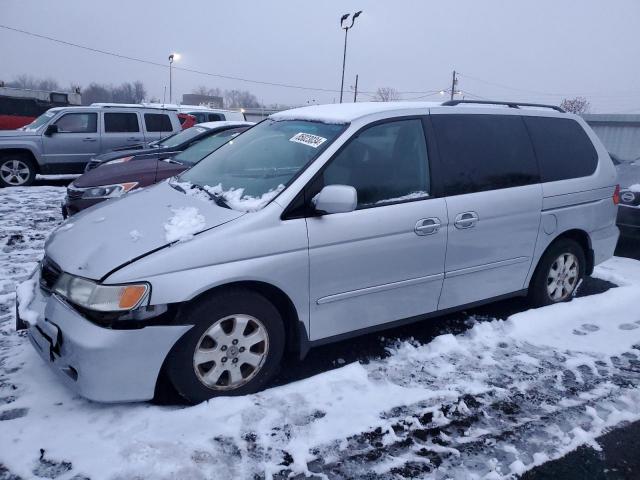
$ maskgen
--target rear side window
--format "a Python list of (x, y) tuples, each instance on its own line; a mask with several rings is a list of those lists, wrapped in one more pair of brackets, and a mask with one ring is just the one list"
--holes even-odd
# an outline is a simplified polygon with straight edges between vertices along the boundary
[(214, 114), (210, 113), (209, 115), (208, 113), (208, 121), (220, 121), (224, 120), (224, 117), (222, 115), (218, 114)]
[(136, 113), (104, 113), (105, 132), (110, 133), (133, 132), (140, 132), (138, 118)]
[(576, 120), (564, 118), (536, 117), (523, 117), (529, 131), (540, 167), (542, 181), (547, 182), (588, 176), (594, 173), (597, 165), (597, 153), (585, 131)]
[(420, 118), (388, 122), (372, 126), (357, 134), (332, 160), (321, 176), (322, 183), (314, 186), (318, 191), (325, 185), (337, 184), (353, 186), (357, 190), (358, 203), (357, 208), (367, 208), (405, 201), (428, 198), (430, 193), (430, 184), (425, 136)]
[(529, 137), (520, 116), (510, 115), (495, 115), (475, 114), (471, 115), (453, 114), (431, 115), (443, 164), (446, 195), (455, 195), (514, 187), (537, 183), (540, 181), (538, 168)]
[(145, 113), (144, 116), (146, 128), (147, 132), (170, 132), (173, 130), (171, 122), (169, 116), (165, 114), (157, 114)]

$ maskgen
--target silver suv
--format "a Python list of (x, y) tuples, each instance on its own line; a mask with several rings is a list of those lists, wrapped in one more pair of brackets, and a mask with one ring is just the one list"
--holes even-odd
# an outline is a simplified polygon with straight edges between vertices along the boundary
[(36, 174), (67, 174), (82, 173), (86, 164), (94, 156), (119, 147), (130, 147), (160, 139), (169, 134), (181, 130), (176, 110), (134, 105), (104, 104), (96, 104), (88, 107), (64, 107), (52, 108), (37, 118), (30, 124), (19, 130), (0, 131), (0, 186), (28, 186), (34, 181)]
[(184, 398), (195, 403), (217, 395), (239, 395), (263, 389), (277, 371), (285, 350), (304, 356), (312, 346), (513, 296), (528, 295), (535, 307), (571, 300), (583, 277), (613, 254), (619, 233), (615, 224), (618, 192), (615, 168), (599, 140), (581, 118), (552, 108), (444, 103), (381, 103), (314, 106), (278, 113), (243, 133), (176, 178), (81, 212), (49, 237), (40, 270), (18, 290), (18, 328), (24, 328), (41, 356), (77, 393), (96, 401), (129, 401), (152, 399), (159, 378), (167, 379)]

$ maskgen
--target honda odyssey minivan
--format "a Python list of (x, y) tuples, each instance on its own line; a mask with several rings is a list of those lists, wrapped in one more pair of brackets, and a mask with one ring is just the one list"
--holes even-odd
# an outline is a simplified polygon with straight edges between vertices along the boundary
[(189, 170), (172, 179), (87, 210), (64, 222), (48, 239), (39, 269), (18, 290), (17, 328), (26, 328), (36, 350), (73, 390), (90, 399), (108, 402), (152, 399), (158, 385), (171, 384), (188, 402), (199, 402), (218, 395), (241, 395), (265, 388), (278, 369), (286, 350), (302, 357), (313, 346), (511, 296), (527, 295), (536, 307), (570, 300), (593, 267), (612, 256), (619, 234), (615, 224), (618, 196), (615, 169), (604, 147), (582, 119), (552, 106), (453, 101), (442, 103), (362, 103), (305, 107), (275, 114), (210, 154)]

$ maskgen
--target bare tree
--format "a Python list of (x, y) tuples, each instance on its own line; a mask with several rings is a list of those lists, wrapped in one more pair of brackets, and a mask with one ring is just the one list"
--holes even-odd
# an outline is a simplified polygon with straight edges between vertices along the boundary
[(560, 105), (561, 108), (568, 112), (576, 114), (583, 114), (588, 112), (590, 108), (590, 102), (584, 97), (579, 96), (572, 99), (567, 98), (563, 99)]
[(225, 104), (226, 108), (239, 108), (243, 107), (250, 108), (257, 108), (261, 106), (255, 95), (248, 91), (237, 90), (233, 89), (234, 90), (226, 90), (224, 94)]
[(60, 90), (60, 87), (57, 81), (51, 78), (39, 79), (29, 75), (24, 74), (16, 77), (14, 81), (5, 84), (10, 87), (27, 89), (38, 90), (53, 91)]
[(202, 85), (194, 89), (192, 92), (194, 94), (206, 96), (212, 96), (223, 97), (223, 93), (220, 88), (215, 87), (213, 88)]
[(397, 90), (391, 87), (381, 87), (377, 89), (377, 90), (374, 96), (374, 101), (386, 102), (399, 100), (400, 98)]
[(107, 103), (111, 102), (120, 103), (140, 103), (146, 98), (146, 90), (142, 82), (137, 81), (135, 82), (125, 82), (118, 86), (98, 84), (94, 82), (82, 91), (82, 100), (85, 105), (93, 103), (103, 102)]

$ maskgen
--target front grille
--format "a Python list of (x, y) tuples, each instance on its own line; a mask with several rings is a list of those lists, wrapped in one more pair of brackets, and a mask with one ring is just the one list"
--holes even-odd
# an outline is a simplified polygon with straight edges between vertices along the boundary
[(45, 256), (41, 263), (40, 272), (40, 287), (47, 292), (51, 291), (62, 272), (59, 266), (49, 258)]
[(67, 187), (67, 195), (68, 199), (72, 200), (76, 200), (82, 198), (84, 191), (84, 189), (80, 189), (74, 188), (72, 186), (68, 186), (70, 187)]

